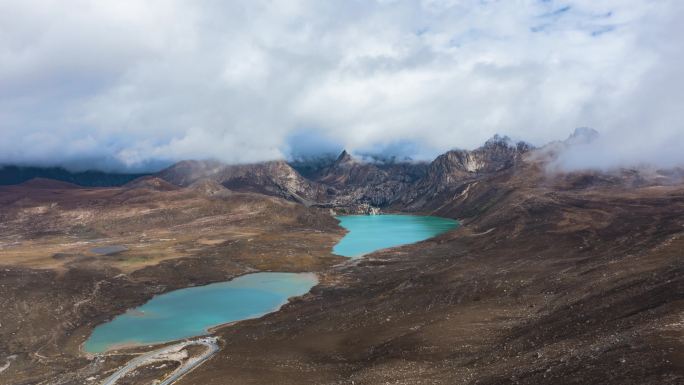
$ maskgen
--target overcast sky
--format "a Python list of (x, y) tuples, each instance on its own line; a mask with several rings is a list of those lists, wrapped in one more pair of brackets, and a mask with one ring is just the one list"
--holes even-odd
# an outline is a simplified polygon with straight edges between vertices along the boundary
[(372, 0), (194, 1), (144, 1), (0, 0), (0, 163), (63, 164), (140, 169), (182, 159), (216, 158), (230, 162), (247, 162), (286, 157), (291, 151), (329, 150), (345, 147), (353, 151), (391, 151), (423, 159), (452, 148), (475, 148), (496, 132), (537, 144), (567, 137), (576, 126), (591, 126), (603, 134), (592, 150), (573, 155), (569, 162), (583, 168), (645, 162), (667, 165), (684, 163), (684, 1), (678, 0), (434, 0), (412, 1)]

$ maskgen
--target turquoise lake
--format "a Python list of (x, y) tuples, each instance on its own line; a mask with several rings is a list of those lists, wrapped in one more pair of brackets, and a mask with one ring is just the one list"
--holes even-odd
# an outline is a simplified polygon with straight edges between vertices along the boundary
[[(143, 305), (117, 317), (107, 323), (97, 326), (83, 347), (86, 351), (94, 353), (103, 352), (118, 346), (152, 344), (161, 343), (206, 334), (209, 328), (222, 324), (261, 316), (276, 310), (287, 302), (288, 298), (305, 294), (317, 283), (316, 275), (308, 273), (255, 273), (238, 277), (230, 281), (172, 291), (155, 297)], [(353, 215), (336, 217), (341, 221), (341, 225), (349, 231), (333, 249), (334, 254), (355, 258), (380, 249), (412, 243), (427, 239), (457, 227), (459, 223), (455, 220), (425, 216), (397, 215)]]
[(333, 249), (334, 254), (356, 258), (380, 249), (413, 243), (433, 237), (457, 227), (459, 222), (450, 219), (428, 216), (398, 215), (351, 215), (336, 217), (341, 221), (340, 225), (349, 231)]
[(275, 310), (287, 302), (287, 298), (306, 294), (317, 282), (316, 274), (302, 273), (255, 273), (238, 277), (230, 281), (177, 290), (155, 297), (143, 305), (115, 318), (111, 321), (96, 327), (84, 347), (86, 351), (96, 353), (103, 352), (116, 346), (160, 343), (205, 334), (210, 327), (234, 321), (258, 317)]

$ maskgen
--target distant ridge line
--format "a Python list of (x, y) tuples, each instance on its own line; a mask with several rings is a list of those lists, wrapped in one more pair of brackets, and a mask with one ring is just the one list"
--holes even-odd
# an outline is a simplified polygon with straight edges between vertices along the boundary
[(65, 169), (61, 167), (47, 167), (4, 165), (0, 165), (0, 185), (13, 185), (23, 183), (36, 178), (50, 179), (74, 184), (85, 187), (114, 187), (121, 186), (143, 176), (152, 175), (149, 173), (112, 173), (94, 170), (74, 172)]

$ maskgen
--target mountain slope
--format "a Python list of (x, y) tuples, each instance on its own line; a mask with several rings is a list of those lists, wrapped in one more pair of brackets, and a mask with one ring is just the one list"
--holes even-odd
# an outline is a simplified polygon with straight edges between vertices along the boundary
[(223, 377), (241, 383), (320, 384), (586, 384), (678, 384), (684, 382), (682, 310), (684, 306), (684, 185), (636, 185), (616, 175), (616, 183), (579, 186), (568, 183), (568, 174), (548, 174), (543, 163), (523, 156), (507, 167), (465, 180), (454, 180), (465, 193), (454, 196), (441, 195), (435, 214), (464, 219), (462, 227), (429, 241), (381, 251), (330, 270), (323, 284), (315, 288), (310, 295), (261, 320), (247, 321), (219, 331), (227, 346), (214, 359), (184, 378), (180, 385), (219, 384)]
[(387, 207), (399, 197), (406, 193), (410, 186), (425, 175), (427, 164), (422, 162), (365, 162), (354, 158), (344, 150), (333, 163), (319, 172), (315, 181), (327, 187), (328, 199), (327, 204), (336, 207), (351, 207), (355, 205), (364, 204), (382, 208)]
[(304, 178), (284, 161), (275, 161), (253, 164), (229, 165), (215, 161), (182, 161), (158, 173), (158, 177), (178, 186), (188, 186), (201, 180), (211, 180), (219, 183), (231, 190), (243, 192), (253, 192), (285, 198), (309, 205), (319, 199), (323, 192), (322, 187)]
[[(283, 161), (231, 167), (217, 162), (183, 161), (160, 174), (166, 178), (146, 177), (117, 188), (84, 188), (66, 183), (38, 179), (20, 185), (0, 187), (0, 308), (0, 363), (13, 356), (10, 368), (0, 374), (12, 384), (74, 384), (97, 382), (135, 356), (129, 351), (92, 360), (80, 353), (79, 347), (95, 325), (168, 290), (219, 281), (252, 271), (318, 271), (321, 283), (309, 294), (262, 318), (239, 322), (211, 332), (221, 337), (221, 352), (180, 380), (179, 385), (223, 385), (227, 378), (237, 383), (319, 384), (681, 384), (684, 380), (682, 310), (684, 306), (684, 192), (680, 170), (559, 171), (549, 167), (566, 142), (537, 149), (497, 137), (474, 151), (451, 150), (430, 164), (363, 162), (345, 154), (304, 178)], [(378, 252), (350, 262), (330, 254), (331, 246), (344, 234), (328, 211), (314, 206), (353, 207), (370, 202), (394, 211), (427, 213), (461, 220), (462, 226), (435, 239)], [(98, 245), (124, 245), (128, 251), (110, 256), (95, 255), (91, 248)], [(302, 205), (294, 194), (311, 198)]]

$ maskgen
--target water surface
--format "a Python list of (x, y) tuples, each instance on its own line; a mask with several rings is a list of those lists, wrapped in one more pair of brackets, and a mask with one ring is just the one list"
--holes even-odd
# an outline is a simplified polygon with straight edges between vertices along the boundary
[(399, 215), (349, 215), (336, 217), (340, 221), (340, 225), (349, 231), (333, 249), (334, 254), (355, 258), (359, 257), (377, 250), (416, 242), (430, 238), (450, 230), (458, 226), (458, 222), (451, 219), (429, 216)]
[[(183, 289), (156, 296), (143, 305), (115, 318), (111, 321), (96, 327), (84, 347), (86, 351), (95, 353), (104, 351), (120, 346), (162, 343), (207, 333), (208, 328), (230, 322), (259, 317), (275, 310), (287, 302), (288, 298), (305, 294), (318, 282), (315, 274), (277, 273), (255, 273), (242, 276), (230, 281)], [(342, 225), (349, 231), (333, 249), (336, 254), (351, 257), (357, 257), (381, 249), (420, 241), (440, 234), (459, 226), (457, 221), (436, 217), (403, 215), (339, 216)]]
[(97, 326), (85, 344), (85, 350), (94, 353), (102, 352), (117, 346), (160, 343), (205, 334), (210, 327), (230, 322), (258, 317), (275, 310), (287, 302), (287, 298), (306, 294), (317, 282), (316, 274), (302, 273), (255, 273), (242, 276), (230, 281), (177, 290), (155, 297), (143, 305), (115, 318), (110, 322)]
[(128, 248), (122, 245), (112, 245), (108, 246), (105, 246), (95, 247), (89, 250), (93, 253), (103, 255), (107, 255), (116, 254), (128, 250)]

